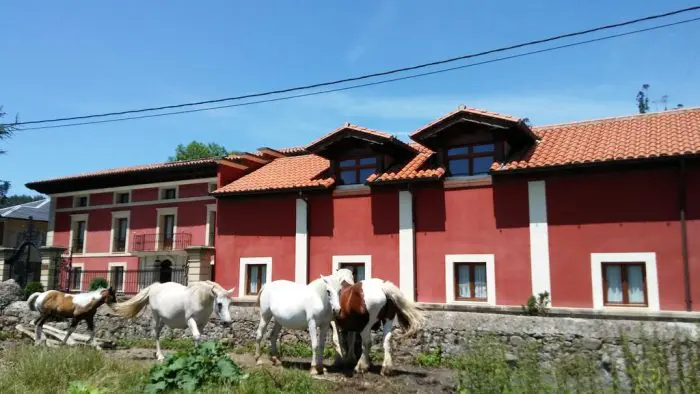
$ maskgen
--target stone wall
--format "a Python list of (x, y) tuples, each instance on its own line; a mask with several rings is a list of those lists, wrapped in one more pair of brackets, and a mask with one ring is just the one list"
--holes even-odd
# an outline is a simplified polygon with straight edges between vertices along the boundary
[[(392, 352), (395, 362), (410, 362), (419, 352), (429, 352), (440, 347), (445, 355), (457, 355), (470, 339), (481, 334), (493, 334), (505, 342), (514, 355), (516, 347), (525, 342), (536, 342), (542, 345), (541, 355), (544, 360), (550, 360), (566, 354), (587, 354), (604, 364), (621, 360), (620, 332), (625, 333), (634, 347), (643, 334), (651, 336), (656, 332), (660, 339), (667, 341), (672, 339), (689, 340), (700, 344), (700, 323), (690, 322), (646, 321), (574, 318), (566, 317), (538, 317), (489, 313), (473, 313), (461, 311), (427, 310), (427, 327), (415, 338), (394, 338)], [(152, 338), (150, 310), (146, 308), (135, 320), (126, 320), (110, 314), (108, 306), (102, 306), (96, 318), (97, 337), (108, 340), (143, 338)], [(233, 345), (246, 346), (253, 342), (259, 319), (258, 308), (250, 306), (232, 306), (231, 310), (234, 321), (232, 328), (224, 328), (211, 321), (204, 330), (203, 336), (210, 339), (220, 339)], [(0, 330), (13, 330), (17, 323), (28, 324), (39, 315), (35, 312), (30, 312), (24, 302), (16, 302), (5, 308), (0, 317)], [(308, 337), (305, 331), (282, 331), (282, 340), (286, 342), (304, 341), (308, 345)], [(162, 336), (189, 336), (189, 330), (171, 330), (166, 327)], [(374, 350), (380, 350), (381, 333), (374, 333)], [(58, 328), (65, 329), (66, 323), (54, 323)], [(82, 323), (76, 332), (84, 332), (86, 326)]]

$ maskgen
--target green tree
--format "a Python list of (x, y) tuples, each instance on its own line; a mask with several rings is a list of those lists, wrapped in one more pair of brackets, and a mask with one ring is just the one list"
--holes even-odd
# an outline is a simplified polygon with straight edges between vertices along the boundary
[(205, 144), (198, 141), (192, 141), (187, 145), (179, 144), (176, 148), (175, 156), (170, 156), (168, 161), (193, 160), (203, 158), (227, 156), (229, 153), (223, 146), (216, 143)]
[(33, 195), (35, 196), (27, 195), (13, 195), (11, 196), (7, 196), (4, 202), (0, 202), (0, 208), (4, 208), (7, 207), (44, 199), (46, 197), (42, 195)]
[(638, 107), (639, 113), (643, 114), (650, 110), (649, 109), (648, 90), (650, 86), (649, 84), (644, 84), (641, 89), (638, 93), (636, 98)]

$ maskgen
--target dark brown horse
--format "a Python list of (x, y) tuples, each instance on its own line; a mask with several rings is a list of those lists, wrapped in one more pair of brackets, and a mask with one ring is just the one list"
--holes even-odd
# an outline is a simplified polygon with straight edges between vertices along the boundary
[[(355, 367), (356, 372), (365, 373), (370, 365), (371, 330), (377, 328), (382, 322), (384, 335), (383, 340), (384, 356), (381, 374), (386, 375), (390, 372), (393, 366), (391, 356), (391, 333), (395, 318), (405, 331), (404, 336), (410, 336), (417, 332), (422, 326), (424, 318), (417, 305), (405, 297), (401, 291), (391, 282), (378, 279), (369, 279), (358, 282), (353, 285), (345, 285), (341, 291), (340, 300), (341, 311), (335, 319), (333, 330), (337, 332), (338, 327), (347, 332), (347, 348), (346, 361), (354, 362), (355, 356), (355, 333), (360, 331), (362, 340), (362, 354)], [(338, 336), (334, 334), (334, 340)]]
[(85, 321), (90, 332), (89, 344), (95, 346), (94, 339), (95, 335), (94, 328), (94, 316), (98, 308), (105, 303), (111, 304), (116, 302), (116, 296), (114, 291), (111, 287), (107, 289), (101, 288), (91, 292), (76, 294), (68, 294), (55, 290), (51, 290), (40, 293), (38, 292), (32, 294), (27, 301), (30, 310), (39, 312), (40, 316), (36, 321), (36, 326), (35, 343), (39, 345), (42, 341), (43, 325), (47, 320), (52, 319), (57, 320), (69, 318), (71, 319), (70, 327), (62, 343), (65, 345), (68, 339), (75, 329), (79, 322)]

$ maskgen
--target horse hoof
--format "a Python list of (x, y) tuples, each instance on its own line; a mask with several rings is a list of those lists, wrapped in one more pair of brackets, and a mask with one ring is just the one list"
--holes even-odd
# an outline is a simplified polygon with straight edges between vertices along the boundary
[(326, 372), (326, 368), (322, 367), (311, 367), (310, 372), (311, 375), (320, 375)]
[(280, 364), (280, 362), (279, 358), (275, 357), (271, 357), (271, 361), (273, 366), (278, 365), (276, 364)]
[(392, 371), (390, 367), (382, 367), (381, 372), (380, 370), (380, 375), (383, 376), (388, 376), (390, 375)]

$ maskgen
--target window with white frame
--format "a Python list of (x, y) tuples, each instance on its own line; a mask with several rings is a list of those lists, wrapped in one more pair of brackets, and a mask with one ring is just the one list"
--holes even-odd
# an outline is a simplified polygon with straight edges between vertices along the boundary
[(161, 199), (164, 200), (176, 199), (177, 197), (177, 187), (174, 187), (170, 188), (165, 188), (161, 189)]
[(371, 255), (340, 255), (332, 257), (332, 269), (334, 273), (339, 269), (348, 269), (352, 272), (355, 283), (356, 282), (372, 278), (372, 274)]
[(207, 219), (205, 228), (206, 234), (206, 246), (215, 246), (216, 224), (216, 204), (207, 205)]
[(87, 214), (82, 214), (78, 215), (72, 215), (71, 219), (70, 244), (70, 249), (71, 253), (78, 254), (85, 253), (86, 247), (87, 223), (88, 218)]
[(89, 204), (89, 196), (87, 195), (80, 195), (74, 197), (74, 207), (87, 207)]
[(495, 255), (491, 254), (456, 254), (445, 256), (445, 265), (446, 303), (476, 303), (481, 304), (496, 305)]
[(593, 305), (595, 309), (625, 307), (636, 307), (659, 311), (659, 297), (656, 258), (655, 252), (649, 253), (591, 253), (591, 271), (593, 282)]
[(112, 228), (112, 253), (123, 253), (127, 251), (129, 219), (130, 214), (129, 210), (124, 212), (113, 212), (112, 215), (113, 219)]
[(83, 271), (84, 267), (80, 264), (74, 264), (69, 273), (69, 285), (71, 290), (77, 291), (81, 291), (82, 289), (83, 276), (84, 272)]
[(264, 285), (270, 282), (272, 275), (271, 276), (272, 261), (271, 257), (254, 257), (250, 258), (241, 258), (240, 262), (239, 293), (239, 297), (256, 296)]
[(109, 263), (109, 284), (116, 292), (123, 293), (124, 291), (126, 264), (122, 263)]
[(130, 201), (130, 194), (127, 190), (127, 192), (117, 192), (116, 191), (114, 200), (115, 200), (114, 204), (128, 204)]

